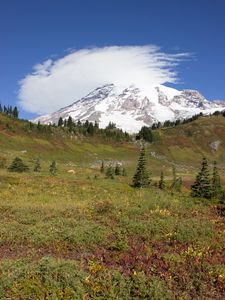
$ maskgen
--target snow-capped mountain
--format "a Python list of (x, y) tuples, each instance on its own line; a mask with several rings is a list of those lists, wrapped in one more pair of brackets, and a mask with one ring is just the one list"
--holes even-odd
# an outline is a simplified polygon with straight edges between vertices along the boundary
[(100, 127), (104, 128), (110, 121), (116, 123), (117, 127), (121, 128), (129, 132), (138, 132), (143, 125), (149, 126), (154, 123), (160, 121), (182, 119), (190, 117), (201, 112), (205, 114), (208, 114), (218, 110), (220, 111), (225, 110), (225, 101), (209, 101), (197, 91), (193, 90), (185, 90), (181, 91), (161, 85), (154, 86), (143, 89), (134, 86), (124, 87), (112, 84), (108, 84), (101, 87), (97, 88), (87, 95), (74, 103), (51, 114), (39, 117), (32, 121), (37, 122), (39, 121), (44, 124), (55, 123), (57, 124), (59, 117), (66, 119), (70, 116), (74, 119), (83, 121), (87, 120), (92, 121), (97, 121)]

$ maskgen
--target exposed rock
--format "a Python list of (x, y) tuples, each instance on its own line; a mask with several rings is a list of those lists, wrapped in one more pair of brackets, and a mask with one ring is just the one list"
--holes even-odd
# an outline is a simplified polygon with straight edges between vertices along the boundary
[(209, 144), (211, 145), (209, 145), (210, 147), (213, 151), (217, 151), (219, 146), (221, 143), (221, 141), (219, 140), (217, 140), (215, 141)]

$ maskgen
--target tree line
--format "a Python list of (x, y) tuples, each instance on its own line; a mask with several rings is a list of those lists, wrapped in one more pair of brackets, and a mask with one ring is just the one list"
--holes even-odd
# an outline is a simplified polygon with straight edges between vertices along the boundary
[[(191, 117), (183, 119), (176, 119), (175, 121), (167, 120), (165, 122), (161, 123), (162, 122), (153, 123), (151, 127), (152, 131), (153, 130), (161, 128), (165, 128), (178, 126), (184, 124), (190, 123), (204, 116), (202, 112), (201, 113), (194, 115)], [(221, 111), (216, 111), (213, 113), (206, 116), (217, 116), (221, 115), (221, 116), (225, 117), (225, 110)]]
[(70, 116), (69, 115), (68, 119), (64, 119), (64, 121), (62, 117), (59, 118), (57, 126), (64, 129), (69, 131), (70, 133), (79, 134), (80, 134), (84, 136), (98, 136), (102, 137), (107, 140), (123, 141), (127, 141), (131, 140), (131, 138), (129, 134), (121, 129), (117, 128), (115, 123), (111, 122), (103, 129), (98, 127), (100, 126), (99, 125), (97, 121), (93, 122), (86, 120), (85, 122), (81, 122), (80, 120), (76, 121)]
[[(178, 119), (174, 121), (166, 120), (165, 122), (161, 122), (153, 123), (152, 126), (143, 126), (136, 136), (136, 140), (144, 140), (151, 143), (152, 142), (154, 141), (154, 135), (153, 131), (157, 129), (163, 128), (167, 128), (174, 127), (184, 124), (190, 123), (200, 118), (201, 117), (203, 117), (203, 115), (204, 114), (200, 113), (189, 118), (183, 119)], [(211, 116), (221, 116), (225, 117), (225, 110), (223, 111), (216, 111), (212, 114), (209, 115)]]
[[(95, 136), (99, 136), (107, 140), (122, 141), (131, 141), (133, 137), (121, 129), (117, 128), (116, 123), (110, 122), (104, 129), (99, 127), (99, 125), (97, 121), (92, 122), (87, 120), (84, 123), (79, 120), (75, 121), (70, 115), (67, 120), (60, 117), (57, 124), (42, 125), (39, 121), (37, 125), (30, 122), (30, 128), (34, 128), (36, 126), (38, 131), (46, 133), (51, 132), (51, 129), (57, 127), (74, 134), (78, 134), (89, 137)], [(190, 123), (194, 121), (203, 116), (203, 114), (199, 113), (189, 118), (183, 119), (178, 119), (174, 121), (167, 120), (164, 122), (160, 122), (154, 123), (150, 126), (143, 126), (135, 137), (136, 140), (142, 140), (152, 143), (154, 140), (154, 130), (162, 128), (166, 128), (175, 127), (184, 124)], [(225, 110), (223, 111), (216, 111), (210, 115), (218, 116), (220, 115), (225, 117)]]
[(2, 106), (0, 102), (0, 113), (7, 115), (11, 117), (13, 117), (17, 119), (19, 116), (19, 112), (17, 106), (14, 107), (10, 105), (11, 106)]

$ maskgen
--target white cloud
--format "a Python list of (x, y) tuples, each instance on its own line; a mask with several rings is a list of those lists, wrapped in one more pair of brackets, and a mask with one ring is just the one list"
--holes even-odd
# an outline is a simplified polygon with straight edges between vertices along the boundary
[(104, 84), (111, 83), (123, 85), (129, 85), (134, 84), (140, 87), (146, 87), (151, 85), (169, 83), (175, 83), (177, 80), (176, 66), (184, 56), (188, 54), (168, 54), (161, 52), (159, 48), (153, 45), (147, 46), (114, 46), (99, 48), (84, 49), (72, 52), (64, 57), (56, 60), (49, 59), (35, 66), (33, 73), (27, 75), (24, 79), (20, 81), (19, 102), (23, 109), (29, 112), (40, 114), (50, 113), (71, 104), (87, 94), (94, 89)]

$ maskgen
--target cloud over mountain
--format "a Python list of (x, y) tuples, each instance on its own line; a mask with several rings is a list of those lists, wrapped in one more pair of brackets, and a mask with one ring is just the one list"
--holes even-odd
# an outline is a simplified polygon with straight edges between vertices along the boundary
[(74, 51), (63, 57), (56, 60), (49, 59), (35, 66), (33, 72), (20, 81), (19, 98), (19, 102), (23, 109), (29, 112), (40, 114), (49, 113), (75, 102), (95, 88), (102, 85), (110, 83), (117, 85), (128, 86), (132, 84), (147, 90), (150, 86), (167, 83), (175, 83), (177, 79), (176, 65), (188, 54), (183, 53), (175, 54), (170, 54), (164, 53), (157, 47), (152, 44), (147, 46), (113, 46), (101, 48), (90, 48)]

